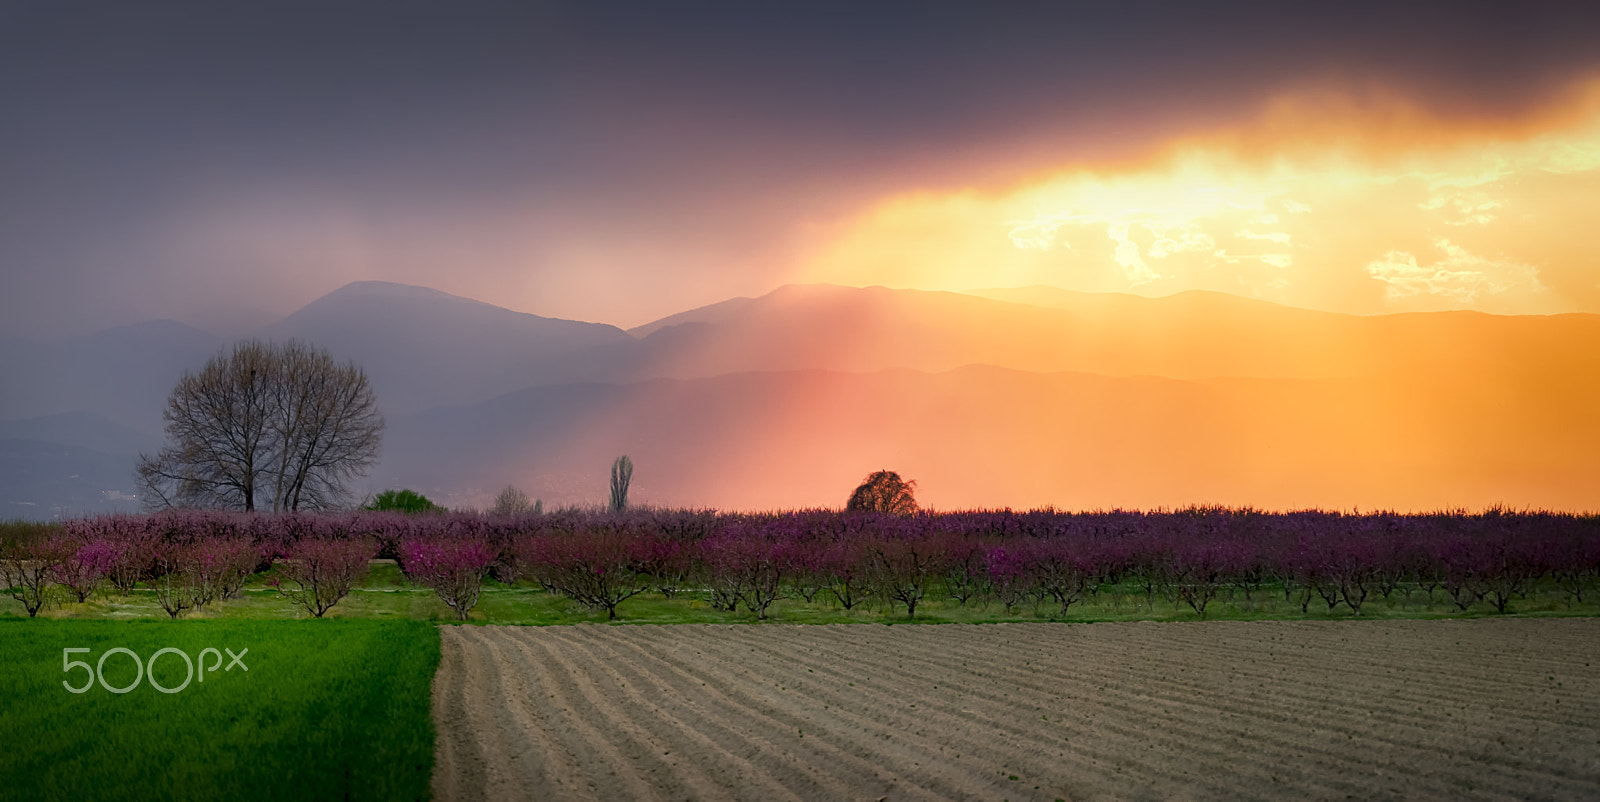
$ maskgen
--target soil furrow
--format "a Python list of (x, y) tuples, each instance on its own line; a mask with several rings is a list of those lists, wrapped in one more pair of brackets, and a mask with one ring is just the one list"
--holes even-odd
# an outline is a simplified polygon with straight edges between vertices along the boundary
[[(1331, 740), (1353, 749), (1370, 747), (1375, 739), (1387, 748), (1414, 749), (1434, 752), (1436, 759), (1447, 760), (1463, 746), (1457, 741), (1429, 747), (1418, 746), (1417, 740), (1435, 740), (1438, 736), (1425, 725), (1410, 726), (1396, 715), (1385, 721), (1391, 728), (1409, 728), (1415, 731), (1400, 733), (1373, 731), (1370, 708), (1364, 711), (1353, 708), (1367, 706), (1359, 697), (1352, 706), (1350, 696), (1361, 697), (1361, 686), (1341, 676), (1323, 679), (1324, 688), (1317, 692), (1276, 694), (1280, 701), (1275, 712), (1263, 710), (1258, 702), (1254, 709), (1233, 711), (1247, 718), (1266, 718), (1285, 724), (1292, 724), (1308, 718), (1318, 722), (1318, 729), (1339, 738), (1310, 739), (1295, 751), (1316, 761), (1325, 753)], [(1141, 703), (1158, 701), (1166, 706), (1186, 709), (1194, 716), (1202, 716), (1218, 707), (1204, 702), (1216, 690), (1197, 680), (1175, 684), (1153, 682), (1146, 676), (1128, 703), (1118, 705), (1113, 701), (1125, 695), (1117, 685), (1096, 686), (1096, 696), (1100, 703), (1127, 712), (1137, 710)], [(1037, 678), (1025, 670), (994, 671), (992, 661), (990, 673), (983, 678), (1003, 687), (1027, 688)], [(1548, 728), (1552, 722), (1547, 721), (1526, 728), (1515, 725), (1526, 723), (1522, 717), (1501, 715), (1497, 732), (1500, 737), (1516, 737), (1520, 731), (1531, 732)], [(904, 663), (922, 656), (902, 653), (896, 659)], [(1169, 692), (1163, 695), (1151, 692), (1151, 685), (1167, 687)], [(1506, 778), (1508, 789), (1520, 786), (1520, 778)], [(1345, 697), (1344, 703), (1330, 709), (1330, 699)], [(1467, 708), (1460, 699), (1452, 699), (1458, 710)], [(1506, 764), (1506, 768), (1517, 769), (1521, 760)], [(875, 667), (886, 668), (880, 661)]]
[(493, 633), (521, 670), (539, 679), (532, 691), (544, 695), (531, 701), (545, 712), (544, 723), (560, 740), (578, 775), (586, 781), (587, 788), (564, 777), (547, 777), (525, 789), (524, 797), (544, 798), (567, 793), (570, 788), (598, 799), (649, 799), (655, 796), (653, 783), (643, 777), (638, 762), (642, 752), (621, 734), (586, 690), (582, 671), (576, 671), (527, 636), (528, 631)]
[(629, 697), (619, 689), (599, 686), (594, 680), (597, 665), (581, 655), (569, 655), (567, 649), (551, 643), (548, 631), (524, 630), (513, 633), (516, 646), (530, 663), (553, 675), (573, 677), (578, 697), (574, 700), (570, 693), (559, 696), (547, 693), (547, 698), (574, 701), (581, 700), (582, 708), (572, 708), (574, 715), (580, 715), (598, 731), (604, 731), (622, 758), (610, 771), (626, 771), (636, 784), (646, 784), (658, 793), (652, 798), (703, 798), (711, 795), (715, 787), (697, 764), (671, 758), (677, 744), (670, 739), (664, 739), (649, 725), (656, 717), (644, 715), (645, 709), (631, 709), (621, 701)]
[[(845, 698), (834, 697), (831, 703), (864, 711), (874, 726), (905, 738), (936, 744), (940, 741), (939, 728), (979, 727), (996, 736), (988, 752), (1000, 746), (1017, 754), (1019, 750), (1038, 751), (1046, 765), (1074, 758), (1078, 752), (1094, 760), (1109, 760), (1122, 744), (1116, 736), (1125, 736), (1129, 743), (1148, 745), (1155, 741), (1176, 748), (1179, 743), (1165, 736), (1152, 739), (1148, 731), (1132, 729), (1110, 722), (1100, 726), (1110, 729), (1086, 745), (1082, 739), (1063, 753), (1063, 746), (1070, 741), (1064, 717), (1057, 715), (1062, 729), (1044, 735), (1014, 724), (1017, 704), (1026, 703), (1022, 695), (1009, 699), (976, 691), (948, 688), (942, 696), (932, 694), (941, 687), (935, 682), (919, 682), (920, 678), (892, 672), (883, 666), (856, 659), (846, 662), (843, 655), (837, 655), (840, 661), (857, 669), (868, 668), (867, 673), (845, 674), (825, 669), (825, 676), (839, 677), (833, 689)], [(901, 698), (912, 688), (928, 689), (917, 693), (918, 702), (895, 705), (884, 704), (881, 700)], [(772, 659), (770, 670), (781, 670), (786, 664), (781, 655), (768, 650), (754, 652)], [(914, 662), (920, 655), (904, 644), (897, 651), (903, 662)], [(847, 675), (857, 680), (853, 688), (843, 679)], [(1038, 766), (1020, 765), (1025, 770), (1043, 770)], [(1028, 707), (1032, 715), (1043, 707), (1035, 705)], [(827, 651), (812, 649), (814, 653), (832, 657)], [(976, 745), (969, 750), (975, 752), (985, 749)]]
[[(694, 730), (703, 747), (720, 753), (719, 764), (736, 764), (739, 770), (723, 773), (732, 777), (722, 787), (735, 789), (751, 798), (781, 798), (804, 795), (803, 790), (815, 796), (824, 793), (832, 781), (826, 776), (809, 776), (803, 767), (810, 765), (810, 761), (786, 761), (782, 752), (771, 743), (771, 734), (781, 728), (776, 725), (761, 726), (761, 713), (744, 706), (739, 718), (715, 717), (701, 712), (704, 708), (687, 702), (681, 689), (636, 674), (636, 683), (648, 683), (674, 710), (672, 720), (684, 731)], [(568, 631), (552, 640), (551, 647), (581, 653), (588, 673), (601, 672), (619, 676), (612, 665), (594, 655), (592, 647), (598, 639), (592, 632)], [(691, 678), (680, 677), (686, 684)]]
[(512, 798), (770, 799), (1087, 798), (1597, 798), (1600, 790), (1600, 668), (1600, 621), (1577, 619), (1490, 619), (1477, 621), (1034, 624), (915, 626), (750, 626), (447, 628), (433, 702), (438, 732), (434, 793), (441, 799)]
[[(481, 750), (502, 755), (494, 761), (485, 798), (520, 799), (527, 793), (522, 777), (539, 777), (555, 785), (549, 795), (564, 798), (593, 798), (592, 788), (573, 779), (583, 776), (571, 751), (553, 733), (552, 724), (559, 716), (547, 705), (537, 671), (529, 671), (512, 644), (471, 628), (457, 628), (463, 643), (477, 647), (487, 660), (485, 667), (494, 681), (481, 701), (496, 725), (477, 733)], [(496, 733), (514, 733), (516, 737), (497, 737)]]
[[(1355, 756), (1342, 754), (1356, 750), (1369, 750), (1375, 734), (1369, 727), (1332, 732), (1335, 717), (1343, 717), (1341, 710), (1329, 710), (1327, 704), (1315, 704), (1312, 712), (1320, 715), (1321, 719), (1315, 719), (1318, 727), (1307, 727), (1304, 735), (1290, 740), (1304, 742), (1284, 745), (1291, 748), (1295, 764), (1307, 761), (1329, 763), (1325, 755), (1330, 745), (1339, 746), (1339, 753), (1331, 764), (1355, 760)], [(1459, 745), (1449, 744), (1426, 751), (1436, 751), (1435, 759), (1448, 760)], [(1262, 743), (1258, 740), (1253, 746), (1253, 752), (1274, 751), (1271, 743)], [(1503, 778), (1505, 786), (1512, 789), (1521, 786), (1520, 778)], [(1099, 693), (1103, 696), (1114, 696), (1120, 692), (1120, 688), (1108, 687)], [(1121, 709), (1130, 713), (1138, 713), (1138, 705), (1122, 705)], [(1181, 699), (1166, 701), (1169, 706), (1186, 707)], [(895, 652), (901, 655), (898, 659), (903, 662), (911, 657), (901, 649)], [(1312, 697), (1313, 704), (1325, 701), (1320, 697)], [(1284, 721), (1295, 721), (1295, 716), (1283, 716)], [(1402, 740), (1394, 744), (1403, 749), (1407, 746)], [(889, 692), (893, 688), (878, 688), (877, 692)], [(1101, 724), (1101, 735), (1105, 734), (1106, 726)], [(1141, 697), (1133, 701), (1148, 701)], [(1338, 734), (1344, 734), (1345, 738), (1338, 738)], [(888, 640), (889, 635), (879, 635)], [(1379, 740), (1389, 740), (1379, 735)], [(1355, 740), (1359, 733), (1360, 741)], [(1357, 724), (1363, 723), (1352, 719)]]
[[(920, 761), (910, 760), (897, 748), (892, 755), (884, 753), (888, 745), (875, 743), (877, 738), (894, 733), (880, 731), (877, 723), (869, 719), (859, 719), (849, 728), (840, 728), (836, 719), (844, 712), (839, 706), (819, 702), (818, 697), (806, 695), (804, 704), (798, 707), (790, 704), (783, 694), (757, 693), (752, 684), (727, 675), (725, 670), (704, 670), (684, 656), (661, 657), (661, 664), (681, 677), (701, 682), (704, 692), (713, 697), (715, 702), (758, 721), (779, 722), (770, 735), (775, 740), (794, 738), (792, 746), (809, 751), (826, 751), (819, 759), (833, 761), (833, 771), (856, 776), (864, 783), (911, 789), (926, 787), (932, 798), (947, 798), (960, 789), (952, 787), (947, 794), (943, 788), (951, 783), (918, 767)], [(642, 646), (650, 643), (646, 636), (632, 633), (631, 638)]]
[[(1243, 728), (1229, 728), (1217, 719), (1214, 712), (1175, 696), (1161, 701), (1138, 691), (1129, 692), (1126, 702), (1117, 701), (1123, 690), (1107, 686), (1093, 694), (1080, 688), (1083, 699), (1094, 695), (1093, 708), (1098, 714), (1083, 722), (1095, 729), (1094, 751), (1121, 750), (1130, 744), (1145, 748), (1162, 747), (1161, 751), (1209, 752), (1220, 760), (1226, 747), (1222, 745), (1224, 735), (1244, 736)], [(999, 719), (1014, 719), (1019, 704), (1044, 719), (1053, 714), (1057, 721), (1073, 721), (1071, 694), (1056, 693), (1035, 673), (1017, 671), (1002, 675), (988, 674), (970, 685), (1009, 688), (1006, 692), (953, 691), (961, 696), (949, 704), (941, 704), (937, 695), (917, 709), (949, 714), (958, 719), (1018, 735), (1025, 731)], [(892, 674), (892, 670), (925, 661), (925, 656), (911, 646), (896, 650), (898, 663), (893, 666), (856, 659), (855, 666), (869, 668), (871, 678), (856, 690), (865, 698), (895, 694), (905, 687), (929, 687), (917, 681), (929, 675)], [(1254, 751), (1282, 754), (1288, 763), (1324, 762), (1320, 745), (1299, 746), (1259, 742), (1251, 745)], [(1164, 712), (1157, 714), (1147, 709), (1149, 702), (1163, 701)], [(1068, 675), (1057, 688), (1071, 688), (1071, 682), (1082, 678)], [(992, 719), (973, 708), (998, 710)], [(1159, 773), (1155, 766), (1141, 766), (1145, 772)], [(1175, 715), (1171, 708), (1181, 708), (1190, 715)], [(1018, 682), (1017, 676), (1027, 676), (1029, 683)], [(1260, 779), (1267, 780), (1271, 777), (1262, 769)], [(1073, 749), (1086, 750), (1081, 740)], [(1340, 785), (1342, 791), (1356, 790)]]

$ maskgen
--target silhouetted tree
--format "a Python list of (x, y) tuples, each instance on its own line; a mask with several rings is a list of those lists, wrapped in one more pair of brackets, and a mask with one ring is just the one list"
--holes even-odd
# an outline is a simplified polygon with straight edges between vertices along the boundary
[(915, 481), (904, 481), (895, 471), (881, 470), (870, 475), (851, 495), (846, 506), (846, 511), (868, 511), (907, 515), (916, 513), (919, 508), (914, 496)]
[(633, 464), (628, 456), (624, 455), (616, 459), (611, 469), (610, 488), (610, 509), (614, 512), (621, 512), (627, 509), (627, 497), (633, 471)]
[(384, 425), (365, 373), (353, 363), (337, 364), (325, 350), (293, 340), (282, 345), (254, 340), (239, 343), (209, 360), (198, 373), (185, 373), (170, 395), (164, 417), (168, 444), (154, 456), (140, 455), (135, 478), (147, 507), (219, 507), (249, 510), (268, 508), (277, 511), (332, 508), (347, 502), (347, 481), (366, 472), (376, 459)]
[(528, 497), (524, 492), (509, 484), (497, 495), (491, 514), (500, 515), (519, 515), (529, 512), (532, 506)]

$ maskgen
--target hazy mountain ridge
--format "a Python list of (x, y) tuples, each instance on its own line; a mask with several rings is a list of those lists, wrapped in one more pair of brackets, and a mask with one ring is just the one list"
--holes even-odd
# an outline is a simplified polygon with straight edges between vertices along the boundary
[(441, 405), (472, 403), (533, 384), (558, 384), (586, 378), (615, 359), (614, 352), (632, 347), (635, 341), (619, 328), (608, 325), (540, 317), (429, 289), (384, 282), (356, 282), (322, 297), (258, 334), (271, 339), (300, 338), (324, 347), (341, 359), (353, 359), (367, 371), (384, 411), (402, 414)]
[(987, 364), (1040, 372), (1075, 371), (1127, 376), (1331, 378), (1427, 372), (1471, 371), (1491, 375), (1525, 375), (1530, 371), (1600, 371), (1600, 315), (1580, 314), (1540, 317), (1495, 316), (1474, 312), (1438, 312), (1364, 317), (1298, 309), (1218, 293), (1190, 292), (1159, 298), (1060, 291), (1048, 300), (1056, 306), (989, 299), (964, 293), (816, 286), (788, 286), (732, 307), (708, 307), (668, 318), (676, 326), (657, 328), (647, 341), (660, 338), (646, 363), (655, 376), (689, 377), (753, 370), (877, 370), (897, 366), (937, 372), (968, 364)]
[[(1542, 484), (1493, 501), (1600, 505), (1569, 477), (1594, 474), (1585, 454), (1600, 453), (1586, 416), (1600, 398), (1600, 316), (1499, 317), (1466, 311), (1365, 317), (1298, 309), (1216, 293), (1192, 292), (1161, 298), (1030, 288), (955, 293), (799, 284), (689, 310), (625, 332), (613, 326), (539, 317), (425, 288), (361, 281), (322, 297), (255, 336), (306, 339), (366, 368), (391, 427), (374, 487), (415, 485), (468, 495), (515, 481), (556, 501), (602, 497), (605, 466), (619, 452), (640, 463), (639, 491), (674, 503), (749, 506), (833, 503), (832, 489), (874, 467), (920, 465), (939, 504), (1151, 503), (1155, 502), (1302, 503), (1267, 491), (1252, 502), (1246, 488), (1270, 488), (1312, 469), (1329, 494), (1303, 503), (1378, 503), (1384, 484), (1347, 475), (1395, 478), (1398, 470), (1436, 472), (1440, 504), (1485, 499), (1484, 480), (1461, 475), (1470, 468), (1508, 487), (1527, 485), (1501, 468), (1521, 459)], [(83, 449), (86, 465), (157, 437), (165, 398), (182, 371), (197, 369), (229, 341), (181, 324), (160, 320), (58, 344), (0, 342), (0, 421), (0, 437)], [(1290, 466), (1261, 455), (1296, 449), (1322, 455)], [(1107, 486), (1107, 475), (1145, 484), (1139, 493)], [(1179, 476), (1191, 476), (1190, 497), (1177, 498)], [(70, 410), (90, 417), (43, 418)]]

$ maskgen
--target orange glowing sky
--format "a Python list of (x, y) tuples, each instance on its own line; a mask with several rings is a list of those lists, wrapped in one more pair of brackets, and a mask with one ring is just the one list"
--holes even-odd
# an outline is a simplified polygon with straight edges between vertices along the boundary
[(1600, 254), (1588, 234), (1600, 216), (1600, 81), (1574, 87), (1561, 101), (1511, 120), (1463, 120), (1441, 117), (1405, 100), (1389, 97), (1361, 103), (1339, 94), (1310, 93), (1277, 99), (1255, 120), (1175, 138), (1141, 159), (1104, 164), (1064, 164), (1003, 187), (899, 194), (875, 202), (837, 237), (821, 244), (796, 272), (797, 281), (947, 290), (1042, 285), (1158, 296), (1191, 289), (1215, 290), (1307, 308), (1361, 314), (1471, 308), (1508, 315), (1600, 310)]

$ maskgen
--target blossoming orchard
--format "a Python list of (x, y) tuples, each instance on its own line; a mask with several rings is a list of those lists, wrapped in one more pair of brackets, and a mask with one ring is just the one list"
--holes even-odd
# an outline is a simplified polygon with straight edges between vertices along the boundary
[(1007, 611), (1026, 605), (1066, 617), (1078, 602), (1113, 592), (1150, 607), (1161, 601), (1203, 617), (1219, 593), (1251, 603), (1273, 592), (1305, 614), (1317, 609), (1358, 617), (1375, 599), (1424, 598), (1456, 609), (1507, 612), (1535, 586), (1575, 604), (1600, 588), (1600, 520), (1555, 513), (1348, 514), (1195, 508), (1174, 512), (966, 512), (906, 515), (820, 511), (744, 514), (643, 509), (623, 513), (562, 511), (543, 515), (262, 514), (192, 511), (70, 519), (52, 536), (9, 544), (0, 563), (0, 581), (32, 616), (54, 598), (86, 599), (93, 594), (148, 588), (171, 618), (236, 595), (249, 576), (275, 570), (270, 584), (311, 615), (322, 616), (359, 584), (372, 557), (393, 559), (409, 579), (430, 588), (463, 621), (477, 605), (485, 578), (534, 584), (617, 618), (619, 606), (641, 593), (703, 600), (717, 610), (746, 612), (762, 619), (780, 598), (851, 609), (870, 600), (916, 617), (920, 604), (933, 599), (960, 606), (996, 604)]

